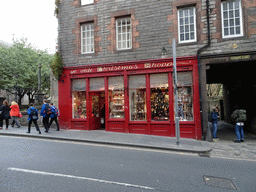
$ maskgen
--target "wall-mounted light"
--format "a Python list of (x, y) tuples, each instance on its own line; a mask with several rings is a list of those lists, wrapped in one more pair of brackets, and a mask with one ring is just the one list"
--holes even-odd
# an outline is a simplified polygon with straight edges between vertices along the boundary
[(162, 55), (162, 58), (165, 58), (167, 53), (167, 51), (164, 46), (161, 51)]

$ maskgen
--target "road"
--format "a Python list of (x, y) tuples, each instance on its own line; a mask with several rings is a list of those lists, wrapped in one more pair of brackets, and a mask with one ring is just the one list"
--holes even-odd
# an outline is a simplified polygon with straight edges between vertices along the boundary
[(120, 147), (116, 147), (70, 142), (37, 139), (33, 138), (6, 137), (0, 137), (0, 179), (0, 192), (12, 191), (27, 192), (33, 191), (40, 192), (102, 192), (146, 192), (150, 191), (187, 192), (198, 191), (209, 192), (219, 192), (232, 191), (232, 187), (237, 191), (256, 192), (256, 161), (247, 161), (201, 157), (196, 155), (184, 154), (160, 151)]

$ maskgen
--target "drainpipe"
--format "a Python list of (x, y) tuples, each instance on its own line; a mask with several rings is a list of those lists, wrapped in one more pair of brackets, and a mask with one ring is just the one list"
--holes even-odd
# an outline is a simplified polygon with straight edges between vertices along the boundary
[[(210, 27), (209, 16), (210, 16), (209, 9), (209, 0), (206, 0), (206, 6), (207, 24), (207, 34), (208, 40), (206, 45), (197, 50), (198, 65), (199, 81), (200, 102), (201, 114), (201, 120), (202, 130), (203, 136), (206, 141), (213, 141), (212, 139), (212, 135), (210, 129), (210, 128), (208, 125), (208, 114), (204, 112), (208, 111), (207, 106), (207, 100), (204, 99), (207, 98), (206, 87), (206, 86), (205, 86), (202, 91), (201, 80), (204, 80), (206, 85), (206, 66), (204, 65), (203, 64), (200, 68), (201, 62), (200, 55), (202, 51), (210, 47), (211, 41), (210, 31)], [(202, 99), (203, 97), (204, 101)]]

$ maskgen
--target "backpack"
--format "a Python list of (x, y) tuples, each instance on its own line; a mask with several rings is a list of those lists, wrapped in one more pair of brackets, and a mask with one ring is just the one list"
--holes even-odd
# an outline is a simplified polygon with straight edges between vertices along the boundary
[(32, 120), (37, 120), (38, 116), (38, 112), (37, 114), (36, 109), (30, 109), (31, 111), (30, 116)]
[(242, 109), (238, 110), (238, 115), (236, 119), (236, 122), (245, 122), (247, 120), (246, 111), (247, 110), (240, 110)]
[(45, 108), (45, 112), (48, 117), (51, 115), (52, 111), (51, 112), (51, 107), (47, 104)]
[(53, 107), (54, 111), (54, 116), (57, 117), (59, 116), (59, 110), (55, 107)]

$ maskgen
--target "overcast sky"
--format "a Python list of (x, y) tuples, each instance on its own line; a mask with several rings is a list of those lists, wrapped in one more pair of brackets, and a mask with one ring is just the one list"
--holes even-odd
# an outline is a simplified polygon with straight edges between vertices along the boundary
[(43, 50), (48, 49), (50, 53), (54, 53), (56, 45), (57, 39), (57, 20), (54, 14), (55, 4), (55, 0), (45, 0), (41, 1), (37, 0), (0, 0), (0, 39), (8, 43), (12, 43), (13, 36), (19, 39), (22, 37), (28, 38), (28, 42), (38, 49)]

